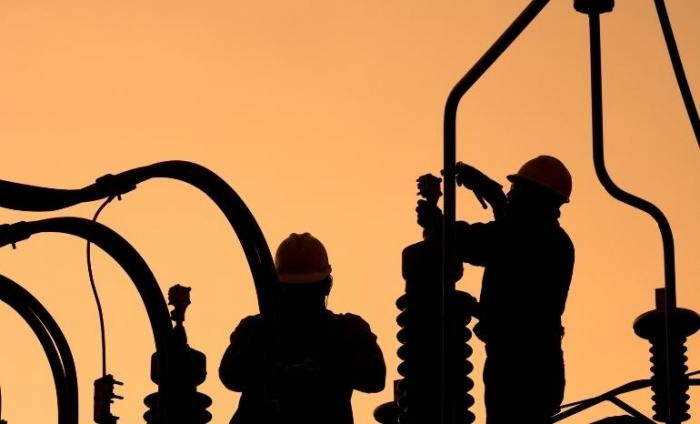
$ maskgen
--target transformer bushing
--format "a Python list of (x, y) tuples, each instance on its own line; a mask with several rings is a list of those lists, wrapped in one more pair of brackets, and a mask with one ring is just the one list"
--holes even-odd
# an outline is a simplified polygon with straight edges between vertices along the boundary
[[(400, 311), (396, 321), (400, 327), (397, 338), (401, 345), (397, 353), (402, 362), (398, 365), (398, 372), (403, 378), (394, 383), (394, 401), (386, 403), (375, 409), (374, 418), (382, 424), (418, 424), (431, 423), (468, 424), (474, 421), (474, 415), (469, 409), (475, 402), (469, 393), (474, 383), (469, 377), (473, 367), (469, 360), (472, 350), (468, 344), (472, 334), (467, 326), (470, 322), (476, 303), (473, 297), (463, 292), (456, 291), (454, 286), (462, 274), (461, 263), (448, 264), (449, 274), (443, 280), (443, 245), (438, 231), (443, 220), (437, 204), (441, 194), (440, 178), (428, 173), (418, 178), (418, 195), (422, 197), (418, 202), (418, 224), (424, 228), (422, 241), (406, 247), (402, 253), (402, 275), (406, 282), (405, 293), (397, 300), (396, 305)], [(448, 281), (449, 287), (444, 287), (442, 281)]]
[[(170, 304), (176, 307), (171, 313), (171, 317), (175, 324), (173, 331), (174, 342), (171, 357), (173, 368), (178, 373), (170, 378), (173, 382), (171, 422), (179, 424), (204, 424), (209, 422), (213, 416), (206, 409), (213, 403), (210, 397), (197, 391), (197, 386), (204, 382), (206, 378), (206, 358), (205, 354), (190, 347), (187, 343), (186, 331), (183, 325), (185, 310), (190, 303), (189, 296), (190, 288), (178, 285), (171, 287), (168, 294)], [(157, 412), (159, 400), (159, 393), (152, 393), (145, 398), (144, 402), (149, 409), (144, 415), (145, 421), (149, 424), (162, 424)], [(151, 379), (154, 383), (159, 384), (160, 378), (158, 354), (154, 353), (151, 358)]]
[(700, 316), (692, 310), (681, 308), (676, 308), (673, 320), (674, 325), (668, 335), (668, 355), (666, 347), (666, 329), (665, 294), (663, 289), (657, 289), (656, 309), (640, 315), (635, 321), (633, 327), (636, 334), (650, 342), (651, 361), (653, 401), (654, 419), (661, 422), (669, 422), (669, 412), (674, 411), (681, 423), (690, 419), (688, 399), (689, 380), (686, 374), (688, 370), (685, 344), (687, 337), (697, 332), (700, 327)]
[[(474, 422), (475, 416), (469, 409), (475, 402), (469, 391), (475, 386), (469, 376), (473, 369), (469, 359), (473, 351), (468, 344), (473, 334), (467, 326), (471, 320), (471, 304), (473, 298), (464, 292), (454, 291), (453, 296), (446, 304), (445, 317), (445, 350), (441, 341), (442, 330), (441, 283), (441, 259), (439, 245), (431, 241), (423, 241), (407, 247), (403, 252), (402, 265), (406, 286), (405, 293), (395, 302), (399, 312), (397, 322), (400, 327), (397, 338), (401, 345), (397, 352), (401, 362), (397, 369), (402, 378), (395, 383), (395, 400), (377, 407), (374, 414), (377, 421), (383, 424), (421, 424), (439, 421), (443, 413), (449, 414), (447, 422), (455, 424), (466, 424)], [(441, 378), (443, 366), (452, 371), (445, 374), (445, 382)]]
[[(453, 296), (445, 302), (444, 352), (440, 338), (442, 330), (441, 289), (440, 279), (441, 259), (439, 246), (428, 240), (407, 247), (403, 252), (402, 271), (406, 284), (406, 293), (396, 302), (400, 312), (397, 321), (401, 329), (396, 337), (402, 344), (397, 354), (402, 361), (398, 370), (403, 379), (398, 385), (399, 393), (398, 405), (400, 409), (399, 423), (437, 422), (442, 413), (447, 414), (449, 423), (472, 423), (475, 416), (469, 410), (475, 400), (468, 394), (473, 387), (473, 382), (469, 377), (473, 367), (469, 360), (472, 350), (467, 343), (473, 335), (467, 326), (471, 320), (468, 304), (469, 296), (462, 292), (453, 291)], [(453, 371), (445, 374), (445, 381), (441, 381), (441, 372), (443, 368)]]

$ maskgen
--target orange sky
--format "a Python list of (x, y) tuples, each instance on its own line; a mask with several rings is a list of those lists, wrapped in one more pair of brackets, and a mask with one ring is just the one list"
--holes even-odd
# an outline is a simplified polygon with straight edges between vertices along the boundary
[[(63, 188), (85, 186), (101, 175), (170, 159), (192, 160), (213, 170), (233, 186), (255, 215), (272, 249), (291, 232), (310, 231), (327, 244), (336, 280), (329, 306), (337, 312), (353, 311), (370, 322), (385, 353), (388, 369), (387, 390), (377, 395), (354, 395), (356, 424), (372, 424), (371, 410), (392, 398), (391, 381), (397, 377), (395, 300), (401, 293), (400, 252), (421, 237), (414, 216), (416, 176), (441, 169), (443, 104), (452, 87), (528, 2), (337, 1), (118, 1), (109, 2), (24, 0), (0, 5), (0, 138), (6, 146), (0, 179)], [(458, 123), (458, 156), (501, 182), (526, 160), (544, 152), (562, 158), (574, 176), (574, 192), (560, 219), (576, 245), (576, 268), (565, 316), (566, 402), (592, 396), (631, 380), (649, 377), (647, 344), (632, 333), (632, 320), (654, 306), (653, 288), (663, 286), (660, 236), (651, 218), (609, 198), (595, 178), (591, 156), (587, 17), (574, 12), (570, 1), (554, 1), (462, 101)], [(602, 17), (606, 151), (609, 172), (620, 186), (657, 204), (667, 215), (675, 235), (679, 305), (700, 311), (700, 223), (700, 156), (678, 92), (651, 1), (620, 1), (613, 14)], [(101, 221), (122, 234), (147, 260), (164, 290), (176, 282), (194, 287), (186, 323), (191, 345), (208, 354), (209, 379), (200, 389), (214, 398), (214, 423), (227, 423), (237, 404), (237, 395), (224, 389), (215, 373), (230, 332), (243, 316), (257, 312), (253, 284), (238, 241), (215, 206), (193, 188), (174, 181), (150, 181), (104, 210)], [(66, 334), (78, 366), (82, 422), (92, 422), (92, 381), (101, 374), (97, 316), (86, 276), (83, 240), (64, 235), (38, 235), (12, 249), (0, 249), (0, 273), (22, 284), (48, 308)], [(93, 264), (107, 319), (108, 370), (127, 384), (118, 391), (126, 397), (112, 408), (123, 423), (142, 422), (142, 398), (157, 388), (148, 379), (149, 357), (154, 347), (145, 312), (132, 284), (113, 261), (97, 250)], [(11, 423), (56, 421), (55, 397), (48, 363), (32, 332), (10, 308), (2, 304), (0, 366), (4, 418)], [(700, 8), (695, 0), (668, 0), (668, 7), (688, 77), (697, 99), (700, 80)], [(90, 204), (47, 215), (0, 210), (0, 223), (68, 215), (91, 217), (98, 204)], [(458, 218), (470, 220), (489, 219), (469, 193), (458, 193)], [(480, 375), (484, 352), (475, 344), (476, 415), (483, 422)], [(481, 270), (467, 268), (458, 288), (478, 294)], [(618, 411), (601, 406), (564, 422), (587, 423)], [(700, 336), (689, 340), (690, 369), (700, 369)], [(624, 398), (645, 412), (650, 412), (649, 390)], [(692, 414), (700, 414), (697, 389), (692, 389)]]

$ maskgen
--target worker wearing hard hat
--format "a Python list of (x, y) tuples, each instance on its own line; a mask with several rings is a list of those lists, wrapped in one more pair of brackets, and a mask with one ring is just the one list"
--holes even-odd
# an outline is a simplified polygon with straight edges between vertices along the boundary
[[(456, 222), (457, 255), (462, 262), (485, 267), (477, 313), (479, 321), (474, 331), (485, 343), (487, 357), (484, 369), (486, 424), (509, 424), (514, 423), (545, 424), (559, 410), (564, 390), (564, 367), (561, 341), (563, 334), (562, 317), (572, 276), (574, 260), (574, 247), (569, 237), (559, 224), (560, 206), (569, 202), (572, 186), (571, 175), (562, 162), (552, 156), (539, 156), (523, 164), (517, 173), (507, 176), (512, 185), (507, 195), (503, 193), (501, 186), (471, 166), (459, 163), (456, 170), (456, 183), (472, 190), (485, 206), (484, 200), (492, 207), (495, 220), (487, 223)], [(418, 208), (419, 222), (441, 217), (439, 210), (422, 203)]]
[(291, 235), (281, 243), (276, 253), (275, 262), (279, 283), (279, 312), (277, 329), (257, 315), (243, 319), (230, 337), (230, 344), (223, 357), (219, 370), (220, 378), (227, 388), (242, 393), (238, 409), (231, 421), (236, 424), (317, 423), (352, 424), (351, 398), (353, 389), (370, 393), (384, 390), (386, 370), (382, 353), (369, 326), (361, 317), (351, 314), (336, 314), (325, 308), (332, 285), (331, 268), (325, 248), (321, 242), (308, 233)]

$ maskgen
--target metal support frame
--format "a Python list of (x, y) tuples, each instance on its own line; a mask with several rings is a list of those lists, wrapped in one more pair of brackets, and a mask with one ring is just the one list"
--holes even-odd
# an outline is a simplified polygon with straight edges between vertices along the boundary
[[(447, 307), (454, 293), (454, 282), (451, 277), (456, 259), (455, 251), (456, 247), (453, 229), (456, 219), (456, 185), (455, 181), (456, 151), (456, 122), (458, 107), (463, 96), (480, 78), (523, 31), (539, 14), (550, 0), (533, 0), (466, 74), (459, 80), (450, 93), (445, 106), (444, 117), (443, 171), (444, 179), (443, 190), (444, 194), (443, 207), (444, 217), (442, 235), (442, 255), (443, 259), (442, 268), (442, 329), (441, 334), (443, 354), (443, 358), (449, 357), (447, 350), (446, 335), (449, 322), (447, 315)], [(445, 393), (446, 374), (453, 372), (443, 367), (441, 371), (441, 396), (443, 404), (443, 415), (440, 422), (446, 424), (451, 422), (451, 417), (445, 416), (445, 411), (453, 411), (449, 395)]]
[[(673, 322), (677, 306), (676, 299), (675, 260), (673, 237), (670, 225), (664, 214), (653, 204), (623, 190), (616, 185), (609, 175), (605, 166), (604, 156), (603, 135), (602, 76), (600, 29), (600, 14), (609, 11), (596, 8), (592, 8), (586, 12), (589, 18), (589, 26), (591, 66), (590, 71), (591, 84), (593, 155), (596, 174), (599, 180), (607, 192), (614, 198), (628, 205), (647, 213), (656, 221), (662, 236), (666, 296), (665, 296), (666, 358), (672, 358), (671, 352), (670, 333), (674, 327)], [(674, 400), (675, 393), (672, 389), (676, 383), (670, 365), (667, 361), (665, 374), (668, 380), (666, 383), (669, 405), (677, 404)], [(669, 407), (668, 415), (670, 423), (675, 424), (680, 422), (678, 412)]]

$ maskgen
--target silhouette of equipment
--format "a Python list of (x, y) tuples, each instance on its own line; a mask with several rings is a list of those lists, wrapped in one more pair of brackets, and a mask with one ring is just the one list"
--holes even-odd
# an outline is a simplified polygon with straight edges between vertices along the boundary
[(0, 274), (0, 299), (14, 309), (27, 323), (37, 337), (49, 362), (54, 382), (56, 392), (59, 424), (78, 424), (78, 394), (76, 370), (74, 360), (65, 336), (53, 318), (40, 302), (21, 286), (8, 278)]
[[(657, 289), (657, 300), (656, 309), (645, 313), (638, 317), (634, 324), (634, 330), (637, 335), (651, 342), (652, 379), (651, 377), (654, 405), (654, 419), (663, 422), (670, 422), (669, 411), (677, 411), (680, 421), (686, 421), (691, 417), (688, 413), (690, 407), (688, 403), (689, 377), (685, 374), (688, 370), (686, 364), (687, 358), (685, 344), (687, 337), (697, 332), (700, 327), (700, 316), (692, 310), (681, 308), (675, 308), (674, 326), (669, 337), (670, 347), (666, 350), (666, 328), (665, 323), (666, 315), (664, 310), (666, 306), (665, 289)], [(674, 387), (666, 387), (669, 381), (675, 382)], [(665, 375), (672, 372), (673, 376)], [(677, 402), (671, 406), (670, 402)]]
[(93, 418), (95, 423), (100, 424), (116, 424), (118, 417), (111, 414), (111, 405), (115, 399), (122, 399), (124, 398), (114, 393), (114, 385), (123, 385), (123, 383), (116, 380), (114, 378), (110, 373), (95, 380), (94, 385), (94, 407)]
[[(610, 0), (602, 1), (580, 0), (575, 2), (576, 10), (588, 15), (589, 21), (591, 93), (593, 156), (596, 174), (602, 185), (611, 196), (628, 205), (647, 213), (656, 221), (662, 236), (663, 247), (665, 287), (661, 295), (657, 295), (657, 310), (645, 314), (636, 321), (634, 328), (636, 333), (652, 342), (653, 382), (655, 419), (672, 424), (680, 423), (689, 419), (686, 393), (688, 389), (687, 378), (685, 374), (685, 338), (697, 330), (696, 314), (691, 311), (677, 308), (676, 295), (675, 258), (673, 236), (669, 222), (659, 208), (647, 201), (624, 191), (615, 184), (609, 175), (605, 166), (603, 142), (603, 122), (600, 19), (600, 14), (612, 11), (614, 2)], [(657, 0), (656, 5), (670, 54), (672, 34), (668, 20), (664, 20), (661, 15), (665, 8), (662, 0)], [(697, 126), (687, 100), (686, 105), (694, 130)], [(676, 62), (674, 68), (679, 85), (683, 89)]]
[[(437, 221), (419, 222), (424, 228), (424, 240), (405, 248), (402, 255), (402, 273), (406, 282), (405, 293), (397, 300), (396, 305), (400, 311), (396, 321), (400, 327), (397, 338), (401, 344), (397, 354), (402, 361), (397, 368), (402, 378), (395, 383), (395, 399), (376, 408), (374, 414), (376, 420), (384, 424), (441, 422), (444, 413), (449, 416), (448, 423), (472, 423), (476, 417), (469, 409), (475, 402), (469, 393), (474, 384), (469, 376), (474, 366), (468, 361), (473, 351), (467, 343), (473, 335), (467, 326), (470, 322), (474, 303), (473, 297), (467, 293), (452, 290), (447, 303), (443, 303), (443, 288), (441, 282), (442, 259), (440, 238), (435, 229)], [(419, 195), (425, 199), (418, 201), (435, 205), (440, 197), (440, 178), (428, 174), (418, 178)], [(451, 285), (461, 277), (461, 264), (455, 264), (451, 269)], [(448, 397), (447, 404), (453, 406), (448, 411), (444, 409), (441, 387), (445, 387), (444, 396)], [(445, 368), (455, 371), (449, 374), (442, 374)], [(446, 343), (444, 351), (442, 340)]]
[[(222, 179), (210, 170), (194, 163), (183, 161), (167, 161), (129, 170), (115, 175), (109, 174), (97, 179), (95, 183), (80, 189), (60, 189), (41, 187), (0, 180), (0, 207), (29, 211), (52, 211), (95, 200), (120, 196), (135, 189), (138, 184), (152, 178), (170, 178), (185, 182), (203, 191), (221, 210), (238, 236), (253, 277), (260, 311), (264, 319), (269, 320), (276, 329), (277, 282), (275, 270), (269, 248), (258, 225), (250, 211), (234, 190)], [(112, 256), (119, 256), (123, 248), (129, 252), (123, 261), (118, 261), (128, 272), (139, 289), (153, 328), (159, 365), (159, 400), (157, 410), (159, 423), (179, 423), (180, 416), (169, 413), (178, 409), (169, 393), (174, 386), (170, 381), (176, 370), (170, 363), (170, 356), (177, 350), (177, 346), (172, 346), (174, 336), (163, 297), (151, 272), (143, 261), (128, 243), (112, 232), (119, 239), (118, 246), (112, 246)], [(35, 232), (46, 231), (66, 232), (65, 223), (70, 227), (78, 225), (70, 231), (78, 231), (83, 238), (90, 239), (90, 233), (86, 223), (78, 223), (76, 218), (58, 218), (32, 223), (18, 223), (11, 226), (0, 226), (0, 244), (14, 244)], [(105, 235), (106, 227), (100, 225), (98, 233)], [(132, 274), (145, 274), (145, 279), (136, 277)], [(48, 225), (49, 229), (35, 229), (36, 224), (43, 228)], [(61, 225), (55, 225), (60, 219), (73, 221), (62, 221)], [(107, 239), (115, 239), (110, 234)]]
[(188, 161), (166, 161), (125, 171), (118, 174), (108, 174), (98, 178), (94, 184), (78, 189), (60, 189), (35, 186), (0, 180), (0, 207), (26, 211), (54, 211), (83, 203), (111, 197), (117, 197), (132, 191), (141, 183), (153, 178), (168, 178), (185, 182), (204, 192), (220, 209), (238, 236), (253, 277), (260, 311), (264, 315), (271, 315), (275, 307), (276, 276), (271, 254), (261, 230), (251, 212), (235, 191), (220, 177), (203, 166)]
[(159, 392), (162, 399), (168, 399), (158, 411), (164, 417), (163, 422), (171, 423), (168, 418), (171, 387), (170, 377), (173, 373), (170, 357), (173, 350), (173, 331), (170, 323), (168, 309), (155, 277), (143, 259), (129, 243), (116, 233), (104, 225), (82, 218), (50, 218), (42, 220), (0, 225), (0, 247), (27, 239), (36, 233), (54, 232), (74, 235), (90, 241), (98, 246), (119, 263), (134, 283), (140, 295), (148, 315), (155, 341), (156, 350), (159, 354), (159, 368), (164, 371), (160, 379)]
[[(447, 311), (454, 302), (454, 281), (452, 268), (456, 265), (456, 243), (454, 230), (456, 218), (456, 124), (458, 107), (462, 98), (522, 32), (539, 14), (550, 0), (533, 0), (471, 68), (455, 85), (450, 92), (446, 101), (444, 113), (443, 167), (444, 191), (443, 209), (444, 217), (438, 251), (441, 261), (440, 277), (442, 290), (440, 303), (442, 311)], [(459, 386), (450, 386), (446, 384), (452, 375), (461, 375), (461, 370), (450, 367), (460, 365), (453, 361), (445, 360), (444, 365), (440, 371), (443, 383), (439, 389), (443, 413), (432, 422), (443, 424), (453, 424), (460, 415), (460, 405), (453, 405), (463, 394), (451, 392), (456, 389), (460, 390)], [(453, 324), (446, 317), (443, 323), (441, 343), (444, 358), (453, 357), (451, 342), (447, 339), (452, 331), (449, 327)]]
[[(671, 334), (675, 331), (676, 307), (675, 276), (672, 233), (667, 221), (659, 209), (650, 203), (629, 194), (617, 188), (607, 174), (603, 160), (602, 137), (602, 95), (600, 71), (600, 39), (599, 14), (613, 11), (614, 0), (574, 0), (575, 9), (589, 15), (591, 44), (591, 74), (593, 121), (594, 161), (597, 175), (606, 190), (615, 198), (649, 213), (655, 218), (661, 230), (664, 247), (666, 302), (664, 310), (664, 342), (665, 358), (678, 357), (672, 347), (678, 337)], [(444, 188), (444, 221), (442, 233), (442, 268), (443, 305), (449, 305), (453, 288), (450, 282), (450, 269), (453, 265), (456, 249), (453, 229), (456, 217), (455, 177), (456, 173), (456, 119), (459, 103), (466, 93), (545, 7), (549, 0), (532, 0), (515, 20), (454, 87), (447, 98), (444, 115), (443, 174), (446, 181)], [(663, 0), (655, 0), (657, 12), (676, 77), (697, 141), (700, 146), (700, 122), (683, 69)], [(679, 373), (670, 371), (676, 365), (664, 364), (669, 411), (667, 415), (669, 423), (679, 423), (678, 411), (673, 410), (683, 404), (676, 397), (680, 394), (675, 379)], [(444, 424), (450, 420), (449, 394), (443, 392), (443, 414), (440, 422)], [(613, 402), (629, 412), (634, 409), (621, 402)], [(446, 354), (449, 350), (447, 341), (443, 339), (443, 348)], [(447, 363), (442, 372), (446, 374), (452, 373)], [(553, 418), (556, 422), (566, 414), (561, 413)], [(443, 334), (449, 333), (443, 329)]]
[[(185, 319), (185, 311), (190, 302), (190, 288), (176, 285), (169, 289), (169, 304), (175, 306), (170, 318), (175, 322), (173, 350), (171, 360), (176, 373), (172, 376), (173, 390), (171, 395), (173, 400), (171, 414), (178, 417), (178, 422), (193, 424), (204, 424), (210, 421), (213, 416), (205, 409), (212, 404), (211, 398), (204, 394), (197, 392), (197, 386), (206, 380), (206, 356), (201, 352), (191, 348), (187, 342), (187, 336), (183, 323)], [(150, 409), (143, 415), (148, 424), (160, 424), (161, 422), (155, 412), (159, 403), (159, 393), (152, 393), (143, 400)], [(160, 380), (158, 353), (156, 351), (151, 358), (151, 380), (158, 385)]]

